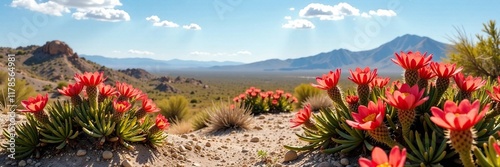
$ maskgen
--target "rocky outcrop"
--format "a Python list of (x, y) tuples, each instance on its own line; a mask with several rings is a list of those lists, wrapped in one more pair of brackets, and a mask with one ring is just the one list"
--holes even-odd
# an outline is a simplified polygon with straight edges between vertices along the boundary
[(141, 80), (150, 80), (156, 78), (156, 76), (155, 76), (143, 69), (137, 68), (131, 68), (133, 69), (117, 70), (125, 74)]
[(74, 54), (73, 50), (64, 42), (57, 40), (53, 40), (55, 41), (50, 41), (46, 42), (46, 44), (42, 46), (42, 51), (47, 54), (52, 55), (62, 55), (73, 56)]
[(162, 92), (170, 92), (177, 93), (180, 91), (177, 89), (165, 82), (163, 82), (161, 83), (157, 86), (156, 86), (155, 90), (158, 90)]
[(163, 82), (170, 83), (184, 83), (191, 84), (199, 86), (204, 86), (202, 81), (192, 78), (186, 78), (178, 76), (175, 78), (173, 78), (169, 76), (164, 76), (154, 79), (157, 80), (163, 83)]

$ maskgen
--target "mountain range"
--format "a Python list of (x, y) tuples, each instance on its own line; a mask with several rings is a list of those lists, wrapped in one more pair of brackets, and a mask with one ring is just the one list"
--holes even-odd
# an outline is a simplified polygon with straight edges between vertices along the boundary
[(396, 38), (376, 48), (364, 51), (352, 51), (345, 49), (338, 49), (306, 57), (282, 60), (278, 59), (273, 59), (240, 65), (211, 67), (211, 69), (218, 70), (253, 70), (276, 71), (309, 70), (333, 69), (338, 68), (352, 68), (369, 66), (373, 68), (377, 68), (381, 71), (385, 72), (398, 71), (400, 68), (389, 59), (394, 58), (395, 53), (411, 51), (427, 52), (429, 54), (433, 54), (433, 61), (439, 61), (446, 57), (446, 50), (450, 45), (431, 39), (431, 38), (407, 34)]

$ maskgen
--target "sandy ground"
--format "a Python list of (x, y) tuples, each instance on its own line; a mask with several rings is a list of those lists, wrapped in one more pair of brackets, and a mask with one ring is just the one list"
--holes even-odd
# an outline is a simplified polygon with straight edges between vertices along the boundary
[[(301, 128), (289, 129), (290, 125), (289, 120), (294, 117), (293, 113), (282, 113), (256, 116), (250, 130), (244, 131), (229, 130), (215, 134), (209, 134), (201, 130), (182, 135), (170, 135), (167, 139), (167, 143), (162, 147), (155, 149), (143, 144), (135, 144), (135, 151), (129, 151), (122, 147), (116, 147), (116, 149), (109, 145), (101, 149), (95, 149), (95, 144), (88, 141), (80, 141), (74, 148), (68, 147), (59, 152), (49, 151), (42, 152), (42, 158), (38, 159), (32, 157), (24, 160), (24, 162), (18, 160), (16, 161), (8, 159), (5, 153), (0, 154), (0, 166), (50, 166), (54, 167), (65, 166), (139, 166), (150, 167), (163, 166), (167, 167), (178, 166), (233, 166), (237, 167), (244, 166), (318, 166), (322, 167), (331, 166), (357, 166), (356, 157), (350, 158), (343, 157), (337, 154), (333, 155), (327, 155), (321, 154), (316, 151), (312, 152), (299, 152), (297, 159), (288, 162), (284, 162), (285, 155), (289, 151), (282, 146), (285, 145), (302, 145), (306, 144), (297, 139), (294, 133), (302, 133)], [(114, 156), (108, 160), (103, 159), (103, 151), (111, 151)], [(260, 150), (267, 153), (267, 163), (256, 153)], [(4, 124), (6, 115), (2, 113), (2, 124)], [(85, 155), (76, 155), (79, 150), (81, 152), (86, 152)]]

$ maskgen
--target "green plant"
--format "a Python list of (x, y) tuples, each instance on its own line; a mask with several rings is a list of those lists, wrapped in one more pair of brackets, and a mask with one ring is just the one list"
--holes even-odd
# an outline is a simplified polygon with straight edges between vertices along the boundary
[(317, 96), (312, 96), (307, 98), (305, 102), (304, 100), (303, 106), (304, 105), (310, 104), (311, 108), (311, 110), (315, 112), (329, 108), (333, 107), (333, 102), (328, 96), (322, 95), (315, 95)]
[(196, 114), (193, 119), (192, 124), (193, 129), (196, 130), (204, 128), (208, 126), (207, 123), (207, 122), (209, 118), (209, 114), (207, 113), (211, 112), (214, 107), (208, 107), (201, 111)]
[(171, 120), (171, 122), (175, 123), (175, 122), (184, 120), (189, 113), (189, 107), (188, 109), (189, 104), (188, 100), (183, 96), (172, 96), (167, 99), (163, 99), (158, 102), (157, 101), (158, 106), (161, 110), (162, 115), (166, 116), (168, 120)]
[(67, 87), (68, 85), (69, 84), (65, 81), (61, 81), (57, 83), (57, 87), (55, 88), (60, 89), (64, 88), (62, 87)]
[(61, 149), (65, 147), (69, 142), (69, 141), (74, 139), (78, 136), (79, 132), (74, 128), (72, 118), (73, 120), (73, 109), (71, 105), (67, 102), (61, 103), (60, 101), (56, 101), (53, 106), (48, 107), (47, 111), (50, 113), (49, 117), (50, 123), (41, 123), (40, 133), (42, 137), (40, 141), (45, 143), (58, 144), (57, 149)]
[[(14, 158), (18, 159), (22, 159), (28, 157), (34, 153), (36, 154), (36, 157), (40, 157), (39, 148), (41, 146), (40, 139), (40, 134), (38, 129), (36, 120), (34, 119), (32, 115), (27, 115), (27, 120), (29, 121), (16, 125), (15, 130), (15, 135), (11, 135), (14, 133), (8, 131), (7, 128), (3, 129), (3, 134), (7, 141), (14, 141), (15, 147), (15, 153)], [(9, 143), (5, 143), (1, 146), (6, 149), (11, 147)]]
[(240, 129), (247, 130), (250, 128), (250, 124), (254, 121), (250, 111), (248, 109), (237, 107), (233, 107), (228, 105), (221, 102), (220, 104), (214, 104), (208, 113), (209, 117), (207, 122), (208, 128), (207, 126), (208, 132), (215, 132), (228, 129)]
[(237, 103), (240, 108), (248, 108), (254, 114), (258, 114), (268, 112), (274, 113), (285, 112), (289, 112), (293, 110), (292, 104), (297, 102), (297, 99), (290, 94), (291, 93), (286, 93), (282, 90), (276, 90), (276, 92), (271, 91), (263, 92), (259, 88), (251, 87), (245, 91), (246, 92), (238, 96), (233, 98), (233, 102)]
[[(33, 87), (27, 84), (25, 80), (17, 79), (12, 83), (16, 83), (15, 84), (13, 88), (8, 86), (9, 84), (7, 83), (3, 85), (0, 85), (0, 108), (4, 113), (9, 111), (8, 109), (8, 105), (13, 104), (19, 105), (20, 102), (35, 94), (34, 89)], [(10, 99), (9, 92), (15, 92), (15, 98)], [(1, 75), (3, 73), (1, 72), (0, 72)], [(7, 79), (4, 80), (7, 81)], [(10, 91), (8, 90), (11, 89)]]
[(320, 90), (315, 88), (309, 84), (300, 84), (300, 85), (294, 88), (294, 96), (297, 98), (298, 102), (298, 106), (303, 106), (304, 102), (306, 102), (307, 99), (311, 97), (318, 96), (322, 93)]

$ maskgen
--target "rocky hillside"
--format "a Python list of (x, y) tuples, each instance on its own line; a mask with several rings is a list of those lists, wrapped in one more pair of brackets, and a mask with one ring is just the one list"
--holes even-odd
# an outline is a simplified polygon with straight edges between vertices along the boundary
[[(62, 41), (56, 40), (47, 42), (42, 46), (31, 45), (26, 47), (10, 48), (0, 47), (0, 70), (6, 71), (8, 58), (8, 54), (16, 54), (16, 77), (26, 80), (29, 85), (34, 87), (37, 92), (46, 92), (51, 93), (55, 97), (56, 88), (59, 84), (66, 83), (71, 83), (74, 76), (77, 73), (100, 71), (104, 72), (107, 77), (106, 83), (114, 85), (115, 81), (126, 82), (142, 90), (147, 91), (152, 90), (160, 85), (163, 87), (168, 86), (168, 82), (163, 83), (159, 81), (163, 77), (158, 77), (142, 69), (129, 69), (117, 71), (88, 60), (78, 55), (69, 45)], [(149, 83), (147, 85), (143, 83)]]

